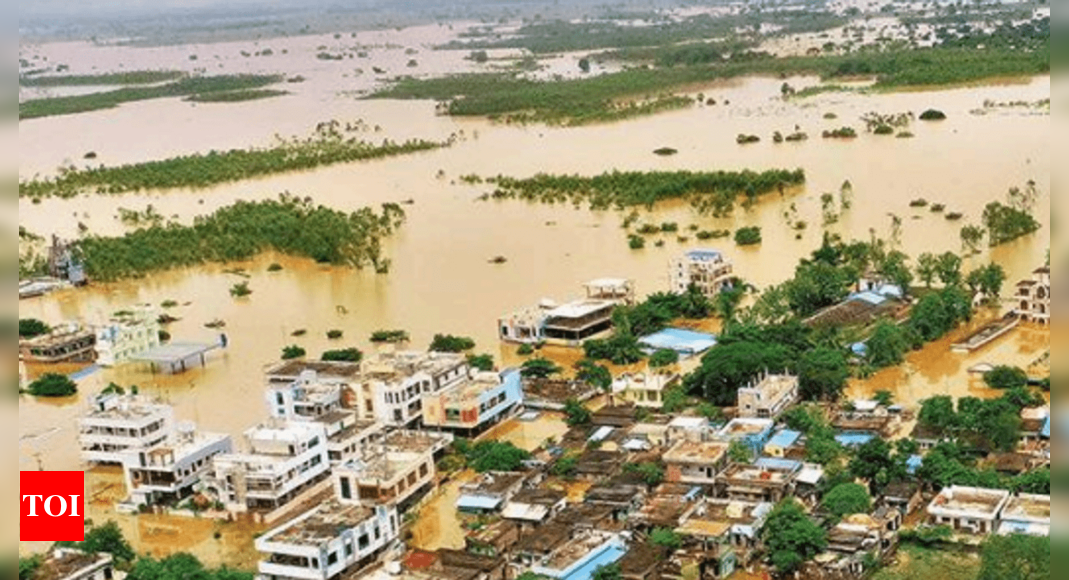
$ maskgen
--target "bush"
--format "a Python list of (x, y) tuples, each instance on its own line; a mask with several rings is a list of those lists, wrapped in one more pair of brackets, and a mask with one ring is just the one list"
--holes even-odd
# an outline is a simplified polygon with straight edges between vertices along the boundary
[(481, 354), (477, 355), (473, 354), (467, 356), (467, 362), (471, 367), (483, 372), (493, 371), (495, 365), (493, 356), (489, 354)]
[(760, 244), (762, 241), (761, 227), (755, 226), (741, 228), (736, 231), (734, 238), (737, 245), (744, 246)]
[(645, 248), (645, 240), (641, 236), (635, 235), (630, 235), (628, 243), (630, 249), (635, 250), (639, 250)]
[(171, 340), (172, 336), (168, 331), (164, 330), (158, 330), (158, 338), (161, 343), (168, 342)]
[(945, 113), (939, 110), (933, 109), (929, 109), (921, 113), (919, 117), (920, 120), (929, 121), (936, 121), (945, 120), (947, 117)]
[(872, 132), (876, 135), (892, 135), (895, 133), (895, 129), (889, 125), (878, 125)]
[(47, 373), (31, 383), (27, 390), (29, 394), (35, 397), (56, 398), (72, 396), (77, 393), (77, 387), (76, 383), (66, 376), (61, 374), (51, 373)]
[(342, 330), (332, 329), (327, 332), (326, 335), (329, 340), (336, 340), (342, 338), (344, 334)]
[(470, 350), (475, 347), (475, 343), (473, 339), (466, 337), (439, 334), (435, 334), (429, 348), (430, 351), (438, 352), (457, 353)]
[(755, 135), (739, 134), (736, 139), (737, 144), (743, 145), (757, 143), (761, 140), (759, 136)]
[(270, 272), (277, 272), (283, 270), (283, 266), (281, 264), (277, 263), (273, 263), (268, 266), (267, 271)]
[(677, 351), (670, 349), (661, 349), (654, 352), (650, 357), (649, 362), (649, 366), (653, 368), (660, 368), (670, 366), (677, 363), (679, 360), (679, 354)]
[(372, 333), (369, 340), (374, 343), (396, 343), (407, 342), (409, 339), (409, 334), (403, 330), (377, 330)]
[(307, 352), (304, 348), (297, 345), (291, 345), (283, 348), (281, 359), (284, 360), (290, 360), (300, 358), (306, 356)]
[(39, 320), (30, 318), (32, 319), (19, 319), (19, 338), (32, 338), (47, 334), (52, 330), (49, 325)]
[(332, 350), (325, 351), (320, 357), (321, 361), (330, 362), (347, 362), (356, 363), (361, 361), (363, 357), (363, 353), (355, 347)]
[(1026, 387), (1029, 381), (1027, 373), (1023, 369), (1004, 365), (996, 367), (983, 375), (983, 380), (990, 388), (1004, 390)]
[(517, 350), (517, 354), (521, 356), (528, 356), (533, 354), (535, 349), (532, 345), (524, 343), (526, 344), (521, 344)]
[(232, 297), (246, 297), (252, 294), (252, 290), (251, 290), (247, 281), (243, 281), (232, 286), (229, 292)]

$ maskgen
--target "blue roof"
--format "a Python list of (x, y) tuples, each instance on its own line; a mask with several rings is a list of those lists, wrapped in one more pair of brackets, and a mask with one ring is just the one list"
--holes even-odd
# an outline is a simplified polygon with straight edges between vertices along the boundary
[(753, 464), (759, 468), (788, 471), (794, 471), (802, 469), (802, 463), (798, 461), (765, 457), (761, 457)]
[(1049, 415), (1046, 420), (1043, 428), (1040, 433), (1043, 438), (1050, 439), (1051, 431), (1051, 419)]
[(774, 435), (770, 440), (767, 445), (785, 448), (789, 447), (795, 444), (802, 435), (800, 432), (787, 429), (784, 429)]
[(844, 432), (835, 436), (836, 441), (842, 445), (847, 447), (863, 445), (876, 438), (875, 434), (868, 432), (862, 432), (854, 431), (852, 432)]
[(656, 350), (666, 349), (674, 350), (683, 354), (697, 354), (705, 351), (716, 345), (717, 341), (715, 335), (674, 328), (669, 328), (639, 339), (640, 345)]
[(457, 499), (456, 508), (463, 510), (494, 510), (498, 508), (502, 502), (500, 499), (483, 496), (471, 495), (462, 495)]
[(599, 568), (613, 564), (623, 558), (626, 553), (625, 549), (615, 546), (608, 546), (608, 547), (578, 567), (561, 577), (561, 580), (591, 580), (595, 572)]
[(863, 301), (872, 305), (879, 305), (886, 301), (886, 297), (875, 292), (869, 291), (856, 294), (851, 297), (851, 300), (858, 300)]
[(915, 475), (919, 469), (923, 466), (923, 457), (919, 455), (913, 455), (907, 459), (906, 465), (908, 474)]
[(859, 356), (867, 356), (868, 352), (868, 346), (863, 342), (857, 342), (852, 345), (851, 349), (853, 353)]

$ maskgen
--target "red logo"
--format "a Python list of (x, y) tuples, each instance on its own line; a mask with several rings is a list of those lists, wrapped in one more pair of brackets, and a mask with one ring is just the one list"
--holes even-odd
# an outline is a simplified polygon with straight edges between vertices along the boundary
[(20, 541), (83, 541), (85, 516), (84, 472), (78, 471), (48, 472), (21, 471), (20, 476)]

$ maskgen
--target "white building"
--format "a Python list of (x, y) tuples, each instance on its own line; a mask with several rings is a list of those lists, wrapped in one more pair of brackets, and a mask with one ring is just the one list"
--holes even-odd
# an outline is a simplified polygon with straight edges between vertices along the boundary
[(90, 463), (123, 464), (123, 453), (129, 450), (145, 449), (164, 443), (174, 431), (174, 411), (169, 405), (151, 402), (147, 399), (133, 395), (105, 394), (94, 397), (90, 411), (79, 420), (79, 442), (83, 460)]
[[(408, 427), (419, 423), (422, 418), (422, 395), (437, 393), (471, 377), (471, 370), (463, 354), (412, 352), (402, 352), (380, 353), (369, 358), (361, 364), (361, 373), (352, 388), (353, 399), (350, 406), (359, 410), (361, 418), (374, 419), (389, 427)], [(374, 415), (369, 417), (365, 411), (370, 408)]]
[(695, 286), (706, 296), (712, 298), (725, 289), (730, 287), (733, 274), (733, 266), (719, 251), (708, 249), (696, 249), (687, 252), (673, 260), (669, 266), (669, 272), (670, 290), (675, 293), (682, 294), (691, 286)]
[(107, 367), (121, 364), (142, 353), (160, 345), (159, 333), (160, 329), (156, 311), (152, 307), (140, 306), (132, 311), (119, 313), (106, 324), (95, 328), (96, 342), (97, 364)]
[(545, 341), (559, 344), (572, 345), (607, 332), (612, 326), (612, 314), (617, 306), (634, 304), (635, 294), (633, 281), (621, 278), (601, 278), (583, 284), (584, 292), (583, 298), (560, 304), (553, 300), (543, 299), (537, 306), (527, 307), (501, 317), (497, 322), (500, 340), (513, 343), (534, 344)]
[(332, 478), (336, 496), (343, 502), (389, 503), (398, 506), (402, 512), (436, 484), (436, 456), (452, 443), (454, 437), (450, 434), (418, 431), (393, 431), (373, 445), (361, 457), (339, 465), (334, 469)]
[(400, 525), (396, 509), (391, 505), (377, 505), (343, 504), (333, 499), (265, 534), (255, 540), (255, 548), (264, 555), (258, 566), (260, 580), (328, 580), (353, 577), (354, 573), (372, 563), (398, 539)]
[(996, 531), (1000, 515), (1010, 499), (1009, 491), (957, 486), (952, 486), (943, 489), (928, 507), (930, 523), (934, 525), (947, 525), (959, 533), (986, 535)]
[(1009, 499), (1002, 512), (998, 533), (1002, 535), (1021, 534), (1045, 537), (1050, 535), (1051, 521), (1051, 497), (1047, 495), (1020, 494)]
[(1017, 316), (1026, 321), (1046, 325), (1050, 324), (1051, 289), (1050, 278), (1050, 266), (1044, 266), (1034, 271), (1032, 279), (1020, 281), (1017, 285), (1017, 291), (1015, 298), (1017, 305), (1015, 309)]
[(738, 392), (738, 416), (744, 418), (776, 419), (792, 405), (798, 401), (800, 396), (798, 377), (784, 374), (765, 374), (759, 381), (744, 388), (740, 388)]
[(162, 503), (175, 503), (193, 495), (203, 478), (212, 472), (212, 458), (232, 451), (232, 442), (229, 435), (213, 433), (197, 432), (192, 422), (177, 425), (174, 434), (163, 443), (149, 448), (131, 449), (123, 453), (123, 472), (131, 503), (135, 505), (154, 505)]
[(271, 511), (287, 504), (303, 491), (328, 477), (330, 469), (326, 429), (318, 422), (272, 422), (247, 430), (244, 435), (247, 452), (220, 455), (215, 458), (210, 486), (214, 489), (220, 501), (231, 511), (241, 512), (250, 510)]
[(644, 372), (638, 373), (628, 373), (621, 375), (613, 382), (612, 389), (616, 400), (649, 409), (659, 409), (663, 407), (665, 393), (669, 388), (679, 385), (681, 377), (678, 373), (668, 374)]

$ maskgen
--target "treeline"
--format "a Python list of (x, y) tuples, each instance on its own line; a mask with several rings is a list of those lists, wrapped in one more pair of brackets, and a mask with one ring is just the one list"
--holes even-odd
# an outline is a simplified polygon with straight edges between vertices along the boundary
[(328, 165), (387, 157), (450, 146), (451, 142), (437, 142), (422, 140), (410, 140), (399, 144), (385, 139), (380, 145), (345, 137), (343, 133), (326, 130), (322, 126), (312, 138), (284, 140), (269, 148), (238, 149), (222, 152), (197, 153), (169, 159), (117, 166), (82, 169), (67, 168), (56, 178), (19, 183), (19, 197), (41, 198), (52, 197), (71, 198), (83, 193), (113, 194), (180, 187), (199, 188), (290, 171), (306, 170)]
[(251, 89), (247, 90), (215, 92), (193, 95), (187, 98), (188, 101), (202, 103), (226, 103), (241, 102), (265, 99), (290, 94), (286, 91), (273, 89)]
[(381, 213), (367, 207), (349, 214), (313, 204), (310, 199), (283, 194), (279, 199), (254, 202), (240, 201), (205, 217), (198, 217), (192, 226), (172, 225), (143, 228), (120, 237), (87, 236), (75, 244), (90, 278), (106, 281), (142, 276), (150, 272), (205, 263), (223, 263), (249, 259), (267, 250), (314, 259), (318, 262), (359, 267), (371, 264), (379, 271), (387, 271), (389, 262), (381, 256), (381, 241), (403, 223), (405, 212), (396, 204), (384, 204)]
[(592, 209), (625, 208), (631, 206), (651, 207), (658, 202), (671, 199), (688, 198), (695, 207), (703, 212), (728, 213), (738, 196), (745, 196), (751, 200), (768, 193), (783, 192), (786, 188), (805, 184), (805, 172), (800, 169), (791, 171), (781, 169), (761, 172), (741, 171), (692, 172), (688, 171), (666, 172), (611, 172), (592, 177), (538, 174), (530, 178), (521, 179), (502, 176), (485, 180), (497, 187), (491, 196), (496, 199), (517, 199), (546, 203), (588, 204)]
[(111, 91), (71, 96), (35, 99), (19, 103), (19, 120), (51, 116), (72, 114), (114, 108), (124, 103), (170, 97), (186, 97), (213, 93), (257, 89), (280, 82), (282, 77), (274, 75), (247, 75), (243, 74), (194, 77), (184, 77), (172, 82), (156, 86), (146, 86), (126, 87)]
[(153, 84), (176, 80), (183, 77), (184, 73), (177, 71), (133, 71), (86, 75), (57, 75), (45, 76), (39, 75), (19, 77), (19, 85), (26, 87), (56, 87), (89, 86), (138, 85)]

